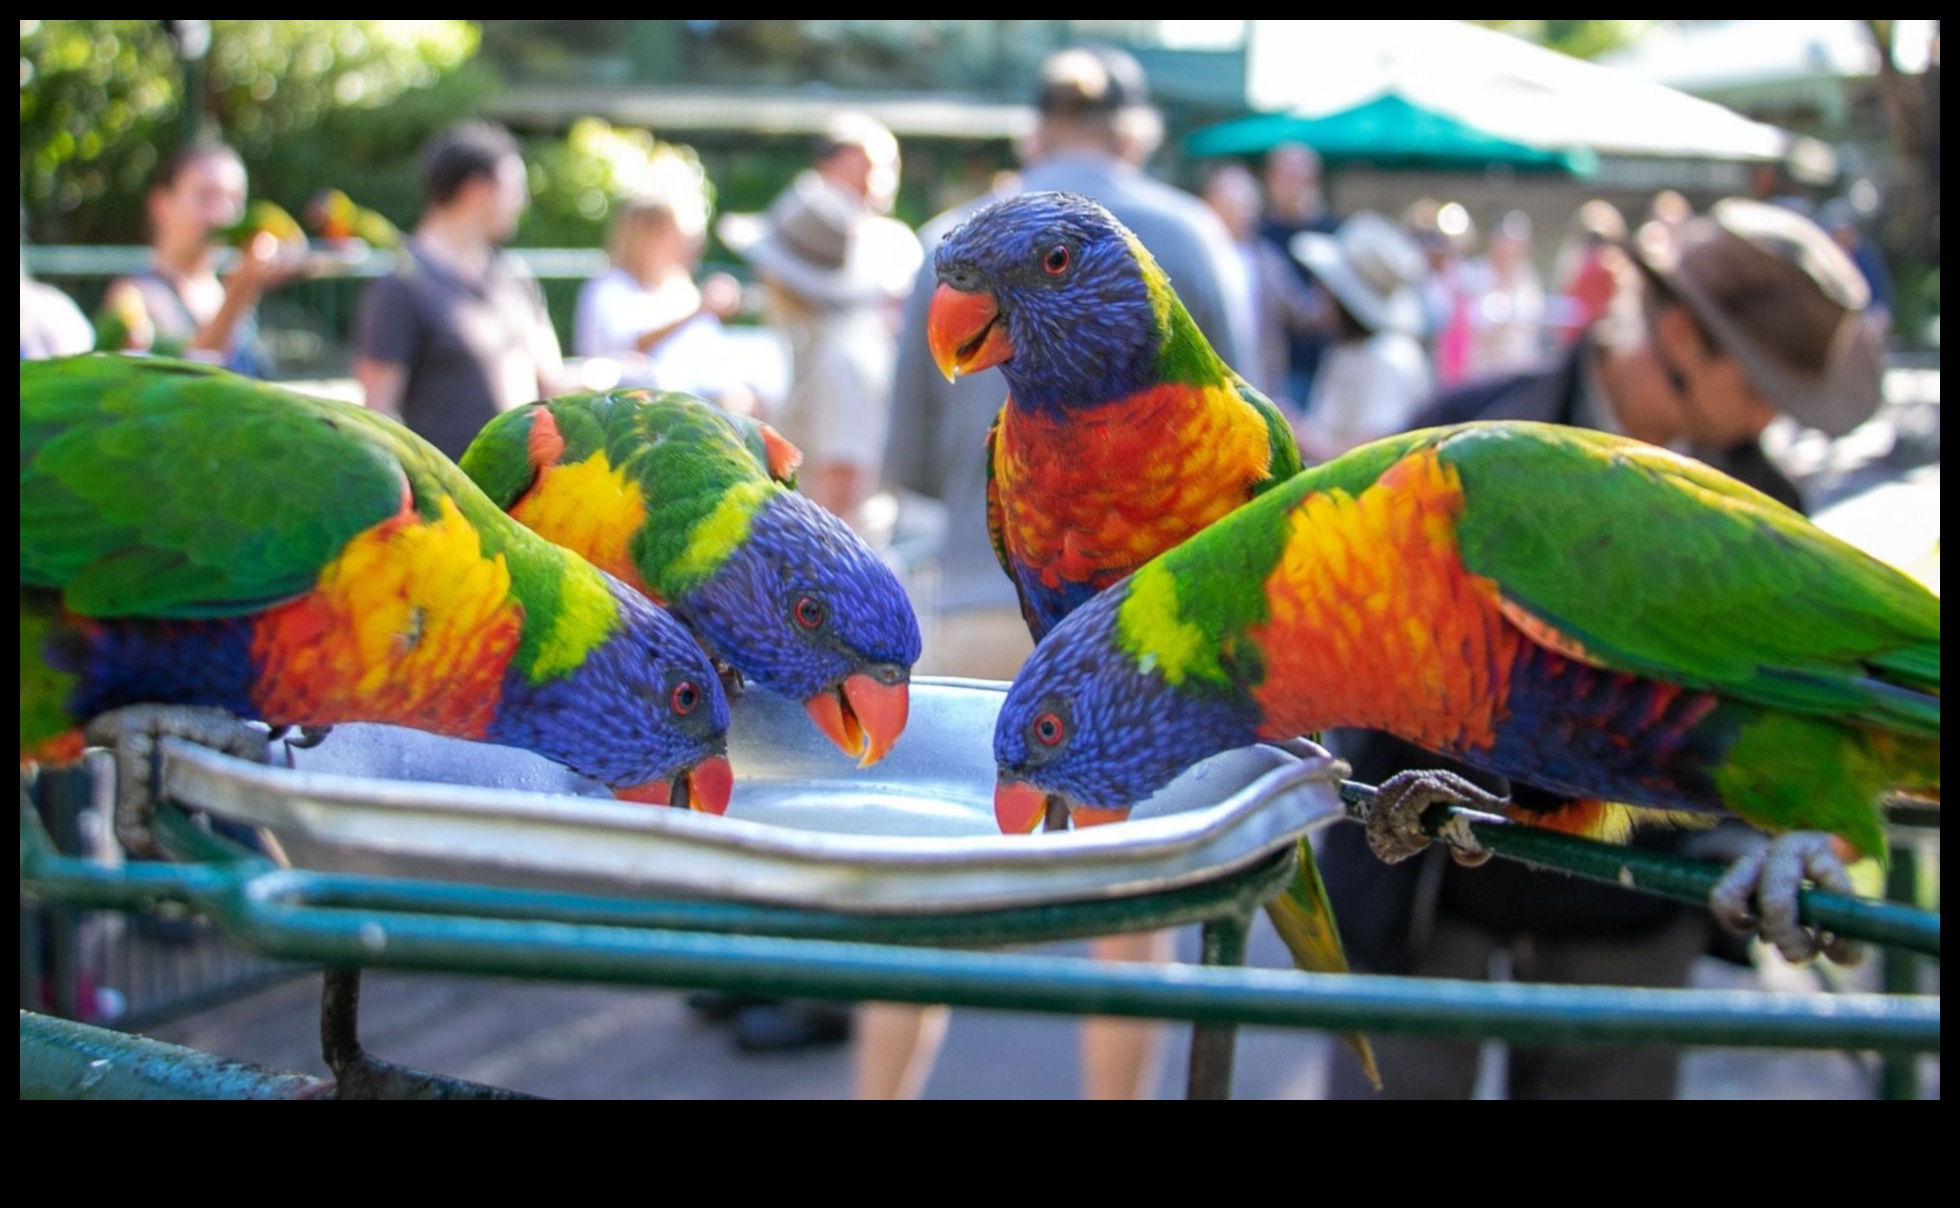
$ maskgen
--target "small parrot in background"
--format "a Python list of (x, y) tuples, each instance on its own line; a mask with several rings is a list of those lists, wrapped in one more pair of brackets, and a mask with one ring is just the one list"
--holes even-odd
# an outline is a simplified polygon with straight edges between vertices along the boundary
[(819, 730), (863, 767), (881, 760), (902, 733), (909, 713), (909, 673), (922, 648), (917, 619), (897, 577), (848, 526), (792, 489), (801, 452), (773, 429), (683, 394), (624, 390), (537, 402), (500, 416), (487, 425), (461, 458), (461, 466), (496, 503), (543, 537), (577, 552), (673, 611), (718, 660), (767, 689), (802, 701)]
[[(1771, 832), (1828, 831), (1868, 857), (1885, 850), (1877, 804), (1891, 790), (1939, 795), (1940, 600), (1922, 586), (1764, 496), (1691, 459), (1609, 434), (1535, 423), (1490, 423), (1426, 430), (1376, 442), (1304, 473), (1152, 563), (1071, 617), (1030, 658), (1000, 713), (994, 746), (1005, 791), (1108, 814), (1146, 797), (1187, 767), (1219, 751), (1329, 726), (1383, 729), (1443, 755), (1559, 795), (1566, 802), (1544, 813), (1497, 802), (1519, 820), (1597, 835), (1623, 823), (1627, 807), (1737, 815)], [(1717, 914), (1737, 926), (1760, 914), (1766, 937), (1797, 959), (1817, 950), (1796, 919), (1796, 889), (1805, 875), (1843, 893), (1851, 889), (1823, 836), (1781, 834), (1763, 859), (1743, 862), (1713, 897)], [(1422, 850), (1421, 811), (1439, 798), (1411, 772), (1401, 810), (1394, 778), (1370, 823), (1371, 846), (1389, 860)]]
[(261, 199), (249, 202), (240, 220), (216, 234), (223, 242), (240, 249), (249, 248), (260, 234), (268, 234), (280, 244), (305, 242), (305, 231), (289, 212), (275, 202)]
[(355, 405), (308, 397), (190, 362), (99, 355), (21, 364), (21, 761), (61, 762), (79, 757), (86, 743), (116, 744), (123, 761), (118, 829), (144, 848), (149, 757), (156, 738), (170, 732), (258, 758), (266, 738), (240, 718), (309, 728), (360, 720), (529, 749), (606, 783), (621, 797), (722, 813), (732, 785), (725, 749), (728, 705), (710, 662), (686, 629), (633, 590), (505, 517), (437, 450), (398, 424)]
[(343, 245), (357, 239), (376, 249), (393, 250), (400, 246), (400, 231), (382, 214), (357, 204), (344, 192), (335, 187), (317, 191), (308, 201), (303, 212), (307, 227), (326, 242)]
[[(1200, 332), (1148, 249), (1106, 209), (1081, 195), (1029, 192), (981, 210), (939, 244), (933, 261), (939, 282), (928, 314), (928, 336), (935, 361), (948, 378), (999, 365), (1010, 391), (988, 440), (988, 529), (1001, 565), (1017, 588), (1024, 616), (1038, 644), (1070, 613), (1142, 566), (1300, 471), (1301, 461), (1289, 426), (1278, 408), (1223, 362)], [(1302, 970), (1344, 972), (1348, 967), (1309, 843), (1302, 839), (1294, 884), (1267, 906), (1270, 917)], [(1032, 831), (1046, 816), (1040, 795), (997, 795), (997, 819), (1005, 831)], [(1127, 809), (1105, 818), (1086, 806), (1071, 813), (1077, 825), (1127, 816)], [(1372, 1055), (1363, 1037), (1348, 1040), (1377, 1083)]]

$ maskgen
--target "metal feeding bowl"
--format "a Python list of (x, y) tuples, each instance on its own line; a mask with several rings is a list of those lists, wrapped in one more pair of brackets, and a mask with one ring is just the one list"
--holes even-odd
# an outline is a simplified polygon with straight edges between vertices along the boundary
[(1304, 760), (1263, 746), (1227, 753), (1200, 764), (1139, 806), (1126, 824), (1031, 835), (1001, 835), (994, 821), (992, 735), (1005, 684), (923, 677), (914, 681), (908, 730), (881, 764), (862, 770), (820, 735), (797, 702), (751, 687), (734, 708), (729, 754), (737, 779), (725, 818), (614, 800), (596, 783), (530, 753), (382, 726), (342, 725), (312, 750), (272, 744), (272, 765), (254, 765), (180, 742), (166, 743), (165, 789), (173, 799), (261, 829), (275, 857), (293, 867), (616, 895), (709, 898), (866, 913), (943, 913), (1127, 896), (1205, 881), (1256, 862), (1342, 809), (1337, 793), (1341, 764), (1322, 753)]

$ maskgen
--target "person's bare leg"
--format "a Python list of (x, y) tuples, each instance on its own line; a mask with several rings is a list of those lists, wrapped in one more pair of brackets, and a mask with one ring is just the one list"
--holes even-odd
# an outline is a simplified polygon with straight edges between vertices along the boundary
[[(1085, 1099), (1144, 1099), (1154, 1096), (1161, 1063), (1165, 1030), (1164, 1024), (1106, 1017), (1089, 1017), (1082, 1025), (1082, 1064)], [(1165, 963), (1174, 955), (1174, 931), (1163, 931), (1099, 938), (1091, 942), (1092, 956), (1097, 960)]]
[(853, 1056), (855, 1098), (871, 1100), (919, 1099), (934, 1067), (950, 1018), (950, 1009), (943, 1006), (918, 1007), (908, 1004), (866, 1003), (859, 1006), (856, 1022), (856, 1042)]

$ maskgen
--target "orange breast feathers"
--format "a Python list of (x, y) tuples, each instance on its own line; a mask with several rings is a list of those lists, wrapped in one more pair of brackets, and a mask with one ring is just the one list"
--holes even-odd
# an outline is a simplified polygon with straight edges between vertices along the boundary
[(484, 557), (477, 532), (446, 497), (434, 522), (407, 510), (358, 535), (323, 571), (312, 593), (266, 614), (256, 625), (251, 654), (260, 671), (254, 702), (261, 716), (275, 724), (321, 724), (359, 720), (399, 724), (464, 738), (481, 738), (495, 716), (505, 670), (520, 642), (523, 612), (511, 595), (511, 581), (503, 556)]
[(1497, 585), (1464, 569), (1453, 532), (1464, 503), (1458, 475), (1427, 449), (1400, 461), (1357, 497), (1338, 490), (1308, 496), (1288, 514), (1289, 537), (1279, 563), (1265, 584), (1270, 620), (1250, 633), (1266, 660), (1266, 681), (1255, 691), (1273, 735), (1288, 735), (1342, 725), (1389, 730), (1426, 747), (1463, 751), (1487, 749), (1494, 741), (1513, 663), (1523, 638), (1502, 616)]
[(1265, 420), (1230, 387), (1204, 388), (1166, 384), (1094, 410), (1063, 417), (1025, 411), (1010, 402), (1003, 410), (995, 440), (993, 470), (1004, 541), (1014, 563), (1035, 569), (1048, 587), (1087, 582), (1101, 589), (1247, 502), (1254, 487), (1269, 477), (1270, 439)]

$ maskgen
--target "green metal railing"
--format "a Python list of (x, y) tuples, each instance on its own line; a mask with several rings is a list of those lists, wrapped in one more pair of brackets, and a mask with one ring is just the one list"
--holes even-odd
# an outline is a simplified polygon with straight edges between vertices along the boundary
[[(1596, 842), (1446, 805), (1433, 807), (1425, 814), (1425, 828), (1435, 837), (1453, 820), (1462, 819), (1476, 839), (1496, 855), (1601, 882), (1625, 886), (1695, 906), (1706, 906), (1710, 892), (1726, 871), (1723, 865), (1685, 859), (1646, 849)], [(1805, 925), (1849, 938), (1938, 958), (1941, 940), (1940, 915), (1893, 902), (1879, 902), (1807, 888), (1800, 893), (1800, 919)], [(1373, 787), (1344, 781), (1340, 793), (1351, 814), (1360, 818), (1375, 799)], [(1937, 826), (1937, 812), (1909, 806), (1904, 812), (1918, 824)]]
[[(1537, 1043), (1638, 1043), (1871, 1050), (1891, 1055), (1939, 1051), (1939, 999), (1916, 994), (1800, 996), (1733, 991), (1656, 990), (1458, 982), (1238, 968), (1252, 912), (1291, 874), (1291, 852), (1194, 887), (1135, 899), (950, 916), (871, 917), (710, 902), (625, 900), (574, 894), (284, 870), (208, 835), (174, 807), (159, 812), (159, 837), (189, 863), (106, 866), (55, 852), (31, 809), (22, 805), (21, 892), (46, 902), (140, 910), (175, 901), (204, 911), (241, 944), (259, 953), (341, 969), (394, 968), (857, 1000), (865, 999), (1184, 1020), (1197, 1024), (1189, 1089), (1198, 1098), (1229, 1093), (1233, 1028), (1243, 1025), (1482, 1037)], [(927, 945), (992, 946), (1196, 922), (1205, 924), (1206, 967), (1126, 965), (1020, 953), (956, 951)], [(1937, 947), (1937, 917), (1895, 917), (1884, 907), (1876, 931)], [(413, 1074), (407, 1084), (442, 1098), (488, 1090)], [(1478, 836), (1495, 850), (1514, 849), (1516, 828), (1477, 822)], [(1693, 876), (1643, 863), (1635, 876), (1686, 888)], [(23, 1048), (64, 1043), (23, 1014)], [(1558, 849), (1584, 840), (1563, 840), (1534, 854), (1545, 863), (1566, 858)], [(1826, 894), (1807, 903), (1810, 913), (1840, 909)], [(1871, 920), (1853, 911), (1844, 933)]]

